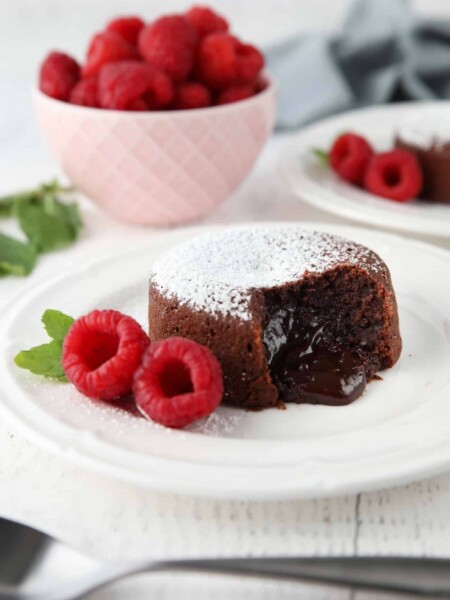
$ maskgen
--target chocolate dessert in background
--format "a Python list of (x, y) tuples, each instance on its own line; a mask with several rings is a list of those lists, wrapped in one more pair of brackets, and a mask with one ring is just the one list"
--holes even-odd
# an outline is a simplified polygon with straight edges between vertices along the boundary
[(420, 200), (450, 204), (450, 106), (437, 111), (427, 112), (420, 111), (412, 113), (399, 127), (395, 140), (396, 147), (408, 150), (416, 156), (422, 168), (424, 184), (420, 196)]

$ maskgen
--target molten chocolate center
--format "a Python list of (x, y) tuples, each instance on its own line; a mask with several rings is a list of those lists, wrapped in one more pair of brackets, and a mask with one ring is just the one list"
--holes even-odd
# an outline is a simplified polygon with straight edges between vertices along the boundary
[(366, 375), (362, 360), (357, 354), (331, 342), (324, 333), (324, 327), (315, 316), (307, 323), (301, 312), (294, 307), (280, 309), (272, 315), (264, 331), (264, 340), (270, 369), (273, 381), (279, 390), (280, 398), (286, 402), (337, 405), (349, 404), (358, 398), (364, 391), (366, 384)]

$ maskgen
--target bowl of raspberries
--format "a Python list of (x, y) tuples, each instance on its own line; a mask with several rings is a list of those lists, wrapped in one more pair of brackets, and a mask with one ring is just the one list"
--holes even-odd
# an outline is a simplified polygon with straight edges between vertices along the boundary
[(119, 17), (109, 22), (104, 30), (91, 37), (83, 64), (63, 52), (51, 51), (40, 65), (38, 87), (35, 92), (35, 106), (40, 127), (56, 159), (77, 189), (120, 220), (134, 224), (163, 226), (191, 221), (206, 215), (231, 195), (248, 174), (272, 131), (275, 113), (275, 86), (264, 70), (264, 57), (258, 49), (232, 35), (227, 21), (208, 7), (195, 6), (183, 14), (165, 15), (149, 23), (136, 16)]

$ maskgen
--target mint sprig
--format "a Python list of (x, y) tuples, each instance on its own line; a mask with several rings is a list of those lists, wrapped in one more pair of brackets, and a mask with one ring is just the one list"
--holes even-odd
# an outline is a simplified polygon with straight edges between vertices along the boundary
[(53, 251), (69, 245), (76, 240), (81, 224), (76, 204), (63, 205), (55, 196), (51, 195), (45, 197), (41, 200), (34, 198), (24, 201), (17, 202), (14, 207), (14, 213), (22, 230), (27, 237), (30, 243), (38, 253)]
[(5, 196), (0, 199), (0, 218), (4, 218), (11, 217), (12, 215), (14, 203), (14, 196)]
[(321, 164), (322, 166), (327, 167), (329, 166), (329, 156), (328, 152), (322, 149), (318, 148), (313, 148), (312, 151), (315, 156)]
[(61, 363), (63, 342), (74, 320), (73, 318), (57, 310), (49, 309), (43, 313), (41, 320), (49, 337), (52, 338), (50, 342), (19, 352), (14, 359), (15, 364), (19, 367), (28, 370), (33, 373), (57, 380), (63, 382), (68, 382)]
[(74, 322), (73, 318), (57, 310), (52, 309), (48, 309), (42, 314), (41, 320), (49, 337), (56, 341), (63, 342), (71, 326)]
[(62, 347), (60, 343), (54, 340), (50, 342), (18, 353), (14, 359), (15, 364), (19, 367), (30, 371), (35, 374), (44, 376), (48, 378), (52, 378), (62, 382), (68, 382), (61, 363)]
[[(55, 180), (43, 185), (36, 189), (0, 198), (0, 217), (15, 217), (20, 227), (28, 239), (28, 243), (20, 242), (9, 236), (0, 235), (0, 275), (12, 274), (17, 275), (26, 275), (30, 273), (36, 262), (37, 254), (53, 251), (71, 245), (78, 237), (83, 224), (76, 203), (69, 204), (61, 202), (58, 195), (71, 189), (62, 186)], [(1, 268), (3, 255), (7, 257), (7, 267)]]
[(0, 276), (11, 275), (26, 276), (32, 271), (36, 263), (37, 257), (36, 252), (31, 244), (24, 243), (9, 236), (0, 233)]

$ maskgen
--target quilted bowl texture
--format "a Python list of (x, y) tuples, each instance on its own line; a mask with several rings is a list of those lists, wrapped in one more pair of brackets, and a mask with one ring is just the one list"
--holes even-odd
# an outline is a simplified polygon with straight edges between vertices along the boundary
[(237, 103), (197, 110), (158, 112), (126, 112), (95, 109), (71, 105), (53, 99), (36, 90), (34, 98), (39, 124), (54, 156), (76, 188), (121, 221), (143, 225), (169, 225), (191, 221), (206, 215), (228, 198), (249, 173), (272, 130), (275, 114), (275, 96), (274, 85), (269, 79), (267, 87), (254, 97)]

